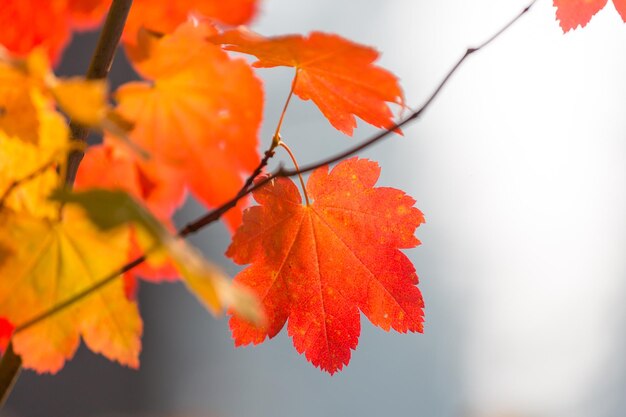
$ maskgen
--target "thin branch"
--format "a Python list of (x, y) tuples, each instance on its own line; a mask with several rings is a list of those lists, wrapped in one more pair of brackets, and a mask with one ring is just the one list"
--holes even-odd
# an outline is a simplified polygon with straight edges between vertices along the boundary
[[(103, 79), (107, 77), (125, 25), (128, 14), (132, 5), (133, 0), (113, 0), (108, 13), (99, 38), (98, 42), (91, 59), (89, 67), (85, 75), (87, 79)], [(70, 152), (67, 161), (67, 168), (65, 178), (65, 183), (68, 188), (72, 188), (79, 165), (84, 155), (83, 149), (75, 149)], [(73, 122), (70, 125), (71, 136), (72, 140), (82, 143), (86, 142), (89, 132), (89, 128)]]
[[(533, 0), (526, 8), (488, 39), (477, 47), (467, 49), (465, 53), (448, 72), (440, 83), (422, 106), (404, 119), (366, 140), (362, 143), (334, 156), (295, 170), (285, 169), (280, 165), (273, 173), (254, 183), (274, 153), (274, 145), (268, 150), (256, 170), (252, 173), (238, 193), (232, 199), (185, 226), (178, 233), (178, 237), (184, 237), (220, 219), (222, 215), (235, 206), (244, 197), (262, 187), (269, 182), (280, 177), (289, 177), (308, 172), (323, 166), (336, 162), (354, 154), (370, 146), (393, 132), (399, 128), (412, 122), (419, 118), (439, 94), (452, 76), (469, 56), (485, 47), (495, 40), (530, 10), (537, 0)], [(108, 284), (124, 273), (143, 263), (146, 259), (146, 254), (135, 259), (118, 270), (105, 277), (64, 302), (17, 326), (14, 333), (20, 333), (64, 309)]]
[(264, 157), (256, 168), (246, 181), (235, 197), (217, 208), (188, 224), (176, 234), (180, 237), (184, 237), (195, 232), (211, 223), (216, 221), (229, 210), (234, 207), (240, 199), (249, 194), (249, 190), (255, 180), (262, 172), (267, 165), (269, 161), (274, 155), (274, 150), (276, 146), (272, 143), (271, 147), (265, 152)]
[(298, 77), (298, 69), (296, 68), (294, 76), (292, 80), (291, 87), (289, 92), (278, 122), (273, 136), (272, 141), (271, 149), (275, 148), (280, 140), (280, 133), (281, 127), (292, 97), (294, 92)]

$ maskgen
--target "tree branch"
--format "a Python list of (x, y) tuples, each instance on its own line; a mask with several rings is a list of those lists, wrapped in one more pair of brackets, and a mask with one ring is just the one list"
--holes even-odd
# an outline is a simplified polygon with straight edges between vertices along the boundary
[(13, 349), (12, 343), (9, 343), (5, 353), (2, 357), (0, 363), (0, 408), (1, 410), (12, 389), (20, 373), (22, 362), (20, 356), (16, 355)]
[[(128, 14), (132, 5), (132, 0), (113, 0), (104, 24), (95, 50), (93, 54), (87, 71), (85, 75), (87, 79), (101, 79), (106, 78), (108, 74), (125, 25)], [(76, 148), (69, 153), (67, 161), (67, 168), (65, 178), (65, 183), (68, 188), (71, 188), (74, 182), (79, 165), (84, 155), (82, 148)], [(70, 125), (71, 136), (72, 140), (84, 143), (86, 142), (89, 132), (88, 128), (77, 123), (71, 122)]]
[[(241, 199), (274, 179), (281, 177), (289, 177), (308, 172), (323, 166), (336, 162), (354, 154), (370, 146), (392, 133), (397, 129), (417, 120), (431, 104), (451, 78), (469, 56), (489, 45), (508, 29), (530, 10), (537, 0), (533, 1), (510, 21), (493, 35), (477, 47), (467, 49), (465, 53), (452, 67), (422, 106), (400, 121), (361, 143), (341, 153), (323, 160), (304, 166), (300, 170), (284, 169), (281, 164), (273, 173), (254, 183), (254, 181), (260, 174), (274, 154), (274, 145), (269, 149), (259, 165), (247, 180), (241, 190), (232, 199), (185, 226), (178, 233), (178, 237), (185, 237), (218, 220), (225, 213), (236, 205)], [(124, 273), (143, 263), (146, 259), (146, 255), (142, 255), (69, 299), (17, 326), (14, 334), (22, 332), (66, 308), (77, 301), (91, 294), (111, 282)]]

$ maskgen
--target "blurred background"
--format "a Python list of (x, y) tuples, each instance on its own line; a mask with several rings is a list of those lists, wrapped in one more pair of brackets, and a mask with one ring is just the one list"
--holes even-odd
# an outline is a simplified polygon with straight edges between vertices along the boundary
[[(414, 197), (428, 222), (416, 231), (423, 245), (407, 252), (417, 268), (426, 304), (426, 333), (402, 335), (376, 329), (364, 319), (359, 345), (345, 371), (330, 377), (299, 356), (284, 333), (258, 347), (234, 349), (226, 319), (213, 319), (180, 284), (142, 285), (139, 298), (146, 327), (141, 370), (132, 372), (83, 349), (57, 376), (41, 376), (24, 371), (1, 415), (8, 417), (205, 417), (378, 416), (383, 415), (443, 417), (606, 417), (626, 415), (625, 312), (623, 299), (626, 292), (626, 29), (610, 2), (585, 29), (563, 35), (555, 19), (551, 0), (540, 0), (534, 10), (495, 43), (469, 59), (419, 122), (359, 155), (380, 161), (383, 173), (379, 184), (401, 188)], [(326, 30), (375, 47), (382, 52), (381, 65), (399, 75), (410, 106), (418, 107), (468, 46), (478, 45), (528, 4), (526, 0), (441, 0), (434, 2), (407, 0), (265, 0), (253, 29), (268, 35)], [(336, 152), (368, 136), (374, 130), (362, 125), (351, 139), (336, 133), (311, 102), (292, 101), (282, 133), (302, 164)], [(263, 148), (267, 147), (290, 84), (292, 69), (259, 70), (265, 82), (267, 103), (262, 135)], [(191, 240), (234, 275), (238, 270), (223, 254), (231, 238), (221, 224), (200, 232)], [(98, 34), (77, 36), (60, 67), (61, 74), (83, 74)], [(129, 79), (133, 74), (120, 53), (111, 72), (113, 86)], [(176, 217), (181, 226), (204, 210), (191, 201)]]

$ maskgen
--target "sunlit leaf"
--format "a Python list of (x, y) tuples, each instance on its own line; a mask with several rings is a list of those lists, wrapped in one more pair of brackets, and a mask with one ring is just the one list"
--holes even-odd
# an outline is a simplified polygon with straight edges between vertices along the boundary
[[(115, 94), (119, 104), (116, 111), (136, 126), (130, 135), (132, 140), (147, 151), (158, 163), (175, 169), (195, 196), (208, 206), (218, 206), (232, 198), (243, 185), (243, 178), (254, 170), (258, 163), (258, 133), (262, 116), (263, 96), (260, 82), (245, 61), (231, 58), (217, 46), (204, 39), (212, 30), (205, 26), (182, 25), (174, 34), (157, 39), (145, 32), (143, 40), (133, 52), (138, 70), (152, 82), (134, 82), (123, 85)], [(232, 228), (240, 223), (240, 209), (229, 211), (226, 218)]]
[(374, 64), (380, 54), (372, 48), (352, 42), (337, 35), (315, 32), (306, 37), (299, 35), (291, 35), (266, 38), (243, 29), (237, 29), (212, 38), (214, 42), (224, 44), (228, 50), (237, 51), (253, 55), (260, 59), (253, 66), (267, 68), (281, 66), (295, 67), (297, 74), (297, 79), (294, 90), (295, 94), (304, 100), (312, 100), (335, 128), (351, 136), (356, 125), (355, 116), (377, 127), (390, 127), (393, 123), (393, 115), (387, 103), (394, 103), (404, 106), (404, 96), (397, 79), (392, 73)]
[(302, 205), (302, 197), (290, 179), (275, 179), (253, 194), (259, 205), (245, 211), (242, 225), (237, 231), (226, 254), (239, 264), (253, 264), (236, 276), (235, 281), (250, 287), (259, 297), (266, 310), (268, 325), (261, 328), (253, 326), (237, 317), (231, 319), (230, 324), (236, 345), (257, 344), (277, 335), (288, 320), (288, 331), (298, 352), (303, 353), (310, 362), (332, 374), (348, 364), (352, 349), (356, 348), (360, 331), (360, 310), (374, 324), (386, 330), (392, 328), (400, 332), (421, 332), (423, 328), (423, 303), (414, 266), (399, 249), (415, 247), (419, 242), (414, 236), (414, 231), (423, 221), (422, 213), (412, 205), (416, 202), (400, 190), (374, 186), (381, 171), (375, 162), (354, 158), (340, 163), (329, 173), (326, 167), (316, 170), (308, 180), (307, 193), (313, 200), (310, 206)]
[[(2, 224), (0, 239), (4, 242), (14, 242), (10, 254), (0, 266), (0, 316), (6, 318), (16, 325), (21, 324), (75, 295), (121, 266), (126, 259), (128, 240), (128, 228), (120, 228), (106, 232), (96, 229), (81, 212), (65, 208), (62, 220), (42, 219), (4, 212), (0, 220)], [(41, 372), (56, 372), (75, 354), (81, 336), (91, 350), (131, 367), (138, 367), (142, 324), (136, 304), (127, 300), (124, 295), (121, 281), (116, 281), (104, 287), (65, 310), (15, 335), (13, 339), (14, 351), (21, 356), (25, 367)]]

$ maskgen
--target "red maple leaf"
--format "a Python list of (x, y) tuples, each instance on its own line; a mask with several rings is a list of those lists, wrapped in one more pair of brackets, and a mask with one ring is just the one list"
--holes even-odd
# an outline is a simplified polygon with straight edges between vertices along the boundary
[(355, 116), (377, 127), (388, 127), (393, 125), (393, 115), (387, 103), (394, 103), (404, 106), (404, 96), (397, 79), (392, 73), (374, 64), (379, 55), (375, 49), (352, 42), (337, 35), (315, 32), (306, 37), (299, 35), (291, 35), (267, 38), (243, 29), (236, 29), (212, 38), (214, 42), (226, 45), (226, 49), (254, 55), (259, 59), (253, 66), (266, 68), (280, 66), (294, 67), (298, 72), (293, 92), (303, 100), (312, 100), (335, 128), (351, 136), (356, 125)]
[(247, 23), (255, 16), (258, 7), (257, 0), (175, 0), (134, 0), (127, 22), (123, 36), (124, 42), (134, 44), (139, 30), (142, 26), (151, 31), (163, 34), (170, 34), (181, 24), (188, 20), (190, 16), (201, 18), (207, 18), (231, 25), (239, 25)]
[[(557, 9), (556, 15), (560, 25), (564, 32), (575, 29), (579, 26), (584, 28), (595, 14), (606, 6), (608, 0), (554, 0), (554, 5)], [(626, 0), (613, 0), (616, 9), (621, 16), (623, 21), (626, 22)]]
[[(51, 0), (47, 1), (33, 0), (10, 0), (3, 1), (0, 10), (0, 43), (16, 56), (25, 56), (36, 47), (41, 47), (45, 49), (53, 60), (58, 59), (62, 50), (70, 40), (72, 28), (74, 23), (72, 15), (68, 9), (68, 0)], [(87, 21), (88, 17), (98, 20), (102, 17), (94, 15), (95, 9), (89, 9), (89, 6), (96, 6), (93, 1), (89, 1), (87, 6), (81, 8), (82, 13), (78, 16), (78, 26), (87, 26), (92, 23)]]
[(242, 225), (235, 234), (227, 253), (237, 264), (253, 264), (236, 276), (235, 281), (248, 286), (258, 295), (266, 310), (267, 327), (256, 328), (236, 317), (231, 317), (230, 324), (236, 345), (257, 344), (279, 333), (286, 321), (296, 349), (315, 365), (332, 374), (348, 364), (352, 349), (356, 348), (360, 331), (360, 310), (376, 325), (386, 330), (392, 328), (400, 332), (421, 332), (423, 328), (423, 300), (417, 285), (418, 279), (412, 263), (399, 249), (413, 247), (419, 244), (413, 232), (424, 221), (422, 213), (413, 206), (415, 201), (400, 190), (384, 187), (374, 187), (381, 170), (373, 161), (353, 158), (340, 163), (329, 173), (327, 167), (314, 171), (307, 183), (307, 194), (314, 202), (305, 206), (295, 184), (289, 179), (275, 179), (254, 193), (255, 200), (261, 204), (245, 211)]

